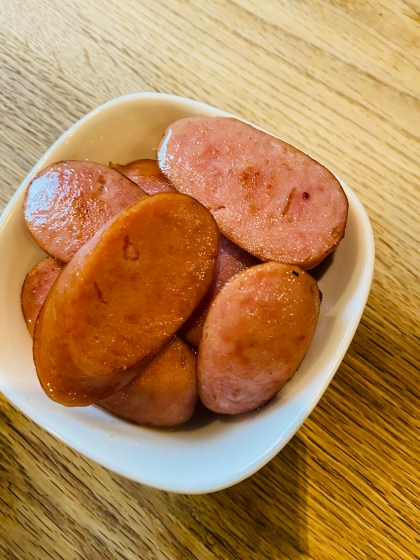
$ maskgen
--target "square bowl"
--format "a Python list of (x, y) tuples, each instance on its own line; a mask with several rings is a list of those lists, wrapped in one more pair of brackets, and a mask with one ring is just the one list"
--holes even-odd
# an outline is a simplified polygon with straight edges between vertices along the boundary
[(90, 160), (107, 165), (111, 161), (123, 164), (141, 158), (156, 158), (156, 147), (167, 126), (178, 119), (190, 116), (233, 116), (199, 102), (171, 95), (152, 93), (139, 93), (118, 98), (99, 107), (80, 120), (59, 138), (30, 172), (3, 213), (0, 222), (0, 250), (3, 261), (0, 275), (0, 391), (29, 418), (71, 447), (110, 470), (144, 484), (168, 491), (183, 493), (205, 493), (226, 488), (250, 476), (275, 456), (287, 443), (309, 415), (323, 394), (340, 364), (354, 335), (365, 306), (371, 285), (374, 263), (374, 243), (372, 229), (364, 208), (350, 188), (341, 182), (349, 201), (349, 210), (346, 234), (335, 253), (313, 271), (323, 294), (320, 316), (312, 344), (299, 370), (273, 400), (260, 410), (239, 417), (227, 417), (210, 414), (199, 414), (185, 426), (175, 430), (167, 431), (138, 426), (116, 418), (98, 407), (67, 408), (52, 401), (45, 395), (39, 384), (32, 359), (32, 342), (21, 312), (20, 297), (22, 283), (29, 269), (45, 255), (34, 242), (25, 226), (22, 207), (25, 190), (32, 176), (51, 163), (67, 159)]

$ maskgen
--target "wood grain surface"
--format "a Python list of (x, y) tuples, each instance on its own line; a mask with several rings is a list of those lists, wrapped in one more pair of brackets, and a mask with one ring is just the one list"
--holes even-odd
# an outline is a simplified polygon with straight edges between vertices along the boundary
[(318, 406), (286, 448), (254, 476), (231, 488), (208, 495), (177, 495), (155, 490), (119, 477), (79, 455), (32, 423), (0, 395), (0, 557), (6, 559), (264, 559), (420, 559), (420, 217), (420, 0), (158, 0), (154, 2), (127, 0), (62, 0), (0, 0), (0, 198), (2, 210), (33, 165), (62, 132), (93, 107), (120, 95), (140, 91), (161, 91), (198, 99), (244, 117), (311, 153), (343, 178), (357, 194), (369, 214), (375, 234), (377, 255), (374, 279), (365, 314), (342, 365)]

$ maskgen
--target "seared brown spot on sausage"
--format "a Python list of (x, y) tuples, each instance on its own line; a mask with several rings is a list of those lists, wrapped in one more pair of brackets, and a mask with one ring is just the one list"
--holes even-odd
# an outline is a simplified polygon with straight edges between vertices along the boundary
[(202, 152), (201, 157), (206, 159), (207, 158), (210, 156), (211, 157), (217, 157), (219, 154), (219, 149), (213, 146), (209, 146)]
[(260, 172), (254, 170), (253, 166), (248, 166), (240, 175), (240, 181), (243, 187), (254, 190), (254, 189), (258, 188), (260, 180)]
[(125, 321), (129, 324), (135, 324), (139, 322), (139, 320), (138, 316), (134, 313), (132, 314), (126, 314), (125, 317)]
[(302, 198), (306, 200), (307, 199), (308, 199), (310, 195), (308, 194), (310, 193), (304, 192), (303, 191)]
[(336, 227), (331, 230), (331, 236), (333, 239), (335, 244), (338, 244), (342, 237), (342, 228), (340, 227)]
[(290, 192), (286, 201), (286, 203), (281, 214), (283, 216), (285, 216), (289, 210), (291, 206), (293, 199), (294, 198), (296, 189), (294, 187)]
[(140, 255), (140, 254), (138, 250), (130, 241), (128, 236), (124, 236), (124, 244), (123, 248), (124, 256), (124, 260), (137, 261)]
[(299, 275), (299, 273), (297, 271), (293, 270), (292, 269), (292, 274), (293, 274), (298, 277)]
[(101, 290), (96, 282), (94, 282), (95, 292), (96, 290), (99, 299), (103, 304), (107, 304), (107, 306), (109, 302), (108, 302), (103, 299), (103, 295)]
[[(86, 220), (86, 216), (89, 212), (89, 204), (87, 200), (85, 195), (83, 193), (76, 197), (75, 196), (72, 207), (69, 212), (74, 219), (80, 219), (82, 224)], [(77, 236), (79, 237), (79, 232), (77, 232)]]

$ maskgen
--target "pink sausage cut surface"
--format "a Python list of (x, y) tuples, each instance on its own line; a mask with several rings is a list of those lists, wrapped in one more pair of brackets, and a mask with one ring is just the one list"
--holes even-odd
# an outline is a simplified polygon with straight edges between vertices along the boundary
[(29, 331), (32, 337), (37, 318), (41, 308), (53, 284), (61, 271), (65, 266), (63, 263), (51, 257), (47, 257), (35, 265), (26, 276), (22, 289), (21, 298), (22, 310)]
[(181, 337), (194, 347), (198, 347), (202, 334), (203, 327), (210, 303), (214, 297), (220, 290), (230, 279), (243, 270), (260, 262), (257, 259), (233, 243), (225, 237), (221, 235), (219, 245), (219, 253), (217, 266), (214, 281), (208, 293), (196, 309), (190, 318), (181, 329), (179, 333)]
[(86, 242), (111, 218), (146, 195), (138, 186), (118, 171), (94, 162), (78, 161), (64, 161), (51, 165), (39, 173), (30, 183), (25, 196), (24, 209), (24, 217), (30, 232), (40, 247), (50, 255), (64, 262), (69, 262), (79, 248)]
[(204, 325), (203, 336), (198, 349), (198, 389), (201, 400), (206, 407), (215, 412), (234, 415), (249, 412), (261, 406), (274, 396), (292, 376), (302, 361), (309, 347), (315, 330), (320, 308), (320, 292), (314, 279), (298, 267), (274, 262), (270, 262), (252, 267), (240, 273), (224, 286), (212, 302)]
[(261, 260), (284, 262), (308, 269), (317, 265), (334, 250), (344, 235), (348, 208), (347, 198), (338, 180), (323, 166), (296, 148), (237, 119), (222, 117), (192, 117), (177, 121), (168, 128), (158, 147), (158, 163), (163, 173), (180, 192), (191, 195), (209, 209), (215, 217), (222, 234)]
[(96, 404), (116, 415), (136, 423), (162, 427), (174, 427), (184, 423), (192, 417), (198, 400), (196, 377), (196, 356), (193, 350), (178, 337), (174, 337), (142, 374), (123, 389), (104, 400), (98, 401)]
[(114, 164), (110, 163), (110, 167), (116, 169), (135, 183), (145, 192), (150, 195), (166, 192), (176, 192), (176, 190), (167, 180), (160, 170), (156, 160), (146, 159), (139, 159), (131, 162), (125, 165)]

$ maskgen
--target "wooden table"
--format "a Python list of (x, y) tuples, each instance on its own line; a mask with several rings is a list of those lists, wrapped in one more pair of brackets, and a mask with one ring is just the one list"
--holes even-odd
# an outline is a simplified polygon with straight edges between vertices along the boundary
[(162, 91), (198, 99), (246, 118), (299, 146), (330, 167), (351, 186), (367, 209), (376, 236), (377, 260), (372, 290), (363, 319), (342, 365), (316, 409), (287, 447), (256, 475), (227, 490), (208, 495), (177, 495), (155, 490), (117, 476), (72, 451), (23, 416), (3, 397), (0, 401), (0, 557), (7, 559), (276, 559), (420, 559), (420, 324), (420, 4), (418, 0), (307, 0), (210, 0), (106, 1), (0, 0), (0, 193), (2, 209), (36, 161), (63, 131), (93, 107), (119, 95), (139, 91)]

